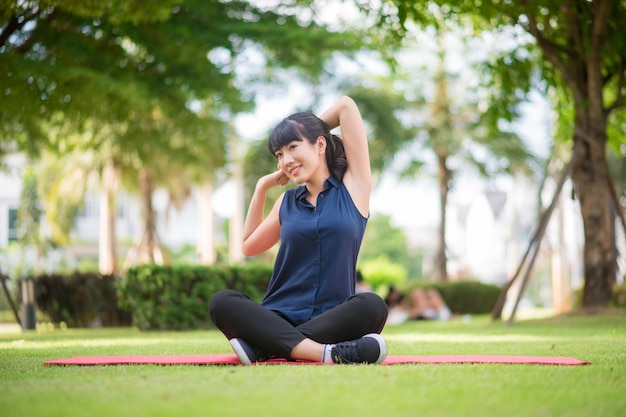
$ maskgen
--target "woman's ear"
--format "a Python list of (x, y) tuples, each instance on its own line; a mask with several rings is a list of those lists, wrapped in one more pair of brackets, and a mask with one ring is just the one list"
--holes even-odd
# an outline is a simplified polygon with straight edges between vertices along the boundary
[(323, 136), (321, 135), (317, 137), (316, 147), (317, 145), (320, 154), (321, 154), (325, 153), (327, 144), (326, 138)]

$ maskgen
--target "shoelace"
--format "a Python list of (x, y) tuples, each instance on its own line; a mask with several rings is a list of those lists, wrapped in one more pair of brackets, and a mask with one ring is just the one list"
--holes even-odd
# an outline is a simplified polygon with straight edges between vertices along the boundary
[(357, 342), (343, 342), (338, 344), (333, 348), (331, 352), (334, 362), (348, 362), (352, 363), (361, 361)]

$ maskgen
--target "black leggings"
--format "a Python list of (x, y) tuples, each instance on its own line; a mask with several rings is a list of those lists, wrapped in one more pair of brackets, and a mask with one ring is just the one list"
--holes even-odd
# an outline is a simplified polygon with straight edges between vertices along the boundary
[(209, 302), (209, 313), (213, 322), (229, 340), (233, 338), (241, 338), (258, 349), (272, 356), (289, 359), (291, 350), (306, 338), (325, 344), (330, 344), (357, 339), (369, 333), (380, 333), (385, 325), (388, 311), (386, 304), (379, 296), (373, 293), (362, 293), (351, 296), (341, 304), (306, 322), (296, 326), (277, 313), (268, 309), (253, 301), (246, 295), (234, 290), (222, 290), (215, 294)]

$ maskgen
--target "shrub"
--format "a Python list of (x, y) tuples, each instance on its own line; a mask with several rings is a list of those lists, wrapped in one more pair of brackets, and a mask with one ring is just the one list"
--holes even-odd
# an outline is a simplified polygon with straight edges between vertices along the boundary
[[(130, 316), (128, 312), (119, 308), (117, 296), (116, 283), (119, 279), (111, 275), (103, 275), (96, 273), (83, 273), (75, 272), (69, 275), (57, 274), (45, 274), (33, 277), (35, 292), (35, 300), (38, 310), (47, 315), (52, 322), (57, 323), (65, 322), (68, 327), (88, 327), (97, 321), (100, 325), (109, 326), (130, 325)], [(21, 279), (17, 286), (19, 303), (21, 299)]]
[(271, 266), (253, 264), (240, 266), (222, 266), (180, 265), (170, 266), (144, 265), (130, 268), (118, 285), (120, 305), (132, 312), (133, 324), (143, 330), (153, 330), (172, 329), (177, 330), (207, 328), (211, 324), (208, 318), (207, 305), (213, 294), (223, 289), (230, 288), (243, 292), (256, 301), (260, 301), (264, 295), (272, 270)]
[[(621, 283), (617, 283), (613, 285), (612, 290), (611, 301), (611, 305), (618, 308), (626, 308), (626, 280)], [(584, 287), (580, 287), (572, 291), (572, 298), (574, 301), (574, 309), (580, 309), (582, 306)]]
[(361, 270), (364, 280), (374, 288), (375, 290), (381, 287), (393, 285), (396, 286), (406, 281), (407, 277), (407, 272), (404, 267), (391, 261), (385, 256), (381, 256), (377, 258), (364, 261), (359, 268)]
[(423, 288), (433, 288), (437, 289), (452, 312), (456, 314), (483, 314), (490, 313), (493, 309), (497, 301), (501, 291), (501, 287), (491, 284), (487, 284), (477, 281), (454, 281), (456, 282), (434, 283), (424, 284)]
[(626, 280), (620, 284), (614, 284), (612, 291), (612, 303), (617, 307), (622, 308), (626, 308)]

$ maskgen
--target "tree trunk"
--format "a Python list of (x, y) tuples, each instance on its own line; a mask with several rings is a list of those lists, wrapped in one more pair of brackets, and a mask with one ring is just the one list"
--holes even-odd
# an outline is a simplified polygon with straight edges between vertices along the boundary
[(170, 260), (169, 254), (159, 244), (156, 233), (156, 214), (152, 205), (152, 197), (154, 190), (154, 182), (151, 174), (146, 168), (142, 168), (139, 173), (140, 193), (142, 208), (143, 230), (140, 239), (133, 244), (129, 251), (124, 264), (124, 269), (133, 265), (154, 263), (159, 264), (168, 264)]
[(244, 186), (242, 160), (239, 154), (239, 141), (237, 135), (233, 135), (231, 141), (232, 175), (232, 179), (235, 189), (235, 203), (233, 215), (230, 219), (229, 236), (229, 262), (232, 264), (239, 264), (243, 263), (245, 259), (242, 248), (243, 236), (244, 214)]
[[(564, 33), (569, 39), (567, 50), (560, 49), (546, 38), (534, 15), (529, 18), (529, 30), (536, 38), (546, 57), (561, 75), (572, 96), (575, 114), (573, 139), (574, 143), (574, 164), (572, 177), (580, 204), (584, 230), (584, 285), (582, 301), (583, 308), (605, 307), (611, 299), (612, 285), (615, 280), (615, 255), (613, 251), (611, 217), (612, 193), (609, 185), (611, 181), (606, 158), (607, 128), (607, 118), (611, 111), (621, 104), (621, 96), (610, 107), (604, 108), (611, 99), (603, 93), (610, 84), (606, 81), (617, 76), (617, 91), (623, 87), (623, 67), (615, 73), (607, 63), (622, 58), (621, 50), (615, 49), (615, 43), (609, 44), (607, 37), (617, 2), (613, 1), (598, 1), (593, 3), (591, 15), (581, 14), (578, 2), (564, 2), (561, 7), (564, 13)], [(618, 54), (609, 59), (602, 54)]]
[(611, 208), (612, 201), (607, 179), (609, 175), (605, 152), (606, 136), (606, 119), (602, 112), (593, 111), (592, 106), (577, 105), (574, 138), (576, 163), (572, 174), (580, 204), (584, 228), (584, 285), (582, 303), (583, 308), (603, 307), (611, 300), (612, 286), (615, 281), (614, 266), (616, 261), (612, 243)]
[(557, 232), (556, 235), (556, 244), (553, 250), (551, 262), (552, 270), (552, 289), (553, 309), (555, 314), (561, 314), (571, 311), (571, 305), (570, 301), (571, 291), (571, 269), (569, 265), (567, 253), (567, 242), (565, 236), (564, 203), (564, 195), (561, 193), (558, 198), (559, 202), (556, 208), (555, 219)]
[[(127, 268), (133, 265), (151, 263), (155, 263), (155, 254), (160, 255), (160, 249), (157, 244), (156, 237), (156, 218), (152, 204), (152, 196), (154, 189), (152, 177), (146, 168), (142, 168), (139, 172), (140, 195), (143, 226), (142, 234), (139, 240), (135, 242), (129, 250), (124, 267)], [(158, 256), (160, 262), (156, 263), (163, 263), (161, 257)]]
[(118, 267), (117, 256), (116, 231), (115, 231), (117, 211), (115, 195), (117, 191), (117, 175), (111, 161), (105, 165), (102, 174), (100, 197), (99, 230), (99, 272), (102, 274), (116, 274), (119, 272)]
[(200, 221), (200, 228), (198, 234), (198, 241), (197, 245), (198, 261), (201, 264), (214, 264), (216, 260), (216, 254), (214, 240), (214, 217), (211, 205), (211, 200), (213, 191), (213, 187), (210, 181), (208, 180), (201, 186), (200, 193), (199, 211)]
[(151, 175), (146, 168), (142, 168), (139, 173), (141, 192), (142, 214), (143, 220), (143, 235), (142, 244), (139, 248), (138, 253), (138, 257), (142, 262), (149, 263), (154, 263), (155, 259), (154, 255), (157, 244), (156, 239), (156, 217), (152, 203), (152, 196), (154, 189), (154, 183)]
[(436, 258), (436, 280), (442, 282), (448, 281), (446, 246), (446, 239), (445, 235), (446, 231), (446, 213), (447, 201), (449, 190), (449, 184), (451, 173), (447, 166), (447, 156), (438, 155), (438, 179), (440, 194), (440, 221), (438, 233), (438, 248)]

